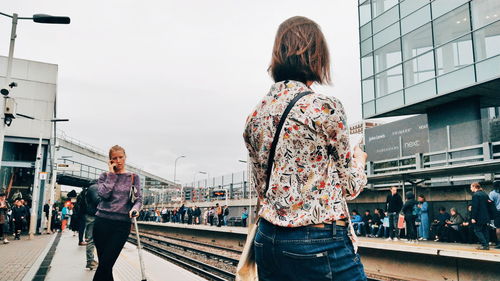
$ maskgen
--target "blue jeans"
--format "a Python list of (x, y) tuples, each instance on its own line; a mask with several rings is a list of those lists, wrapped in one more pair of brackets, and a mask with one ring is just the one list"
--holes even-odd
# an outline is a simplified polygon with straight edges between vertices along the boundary
[(353, 247), (350, 239), (347, 235), (347, 227), (327, 225), (324, 229), (310, 226), (295, 228), (290, 228), (275, 226), (261, 218), (254, 242), (255, 257), (260, 281), (308, 281), (335, 280), (344, 281), (366, 280), (364, 269), (358, 254), (354, 253)]

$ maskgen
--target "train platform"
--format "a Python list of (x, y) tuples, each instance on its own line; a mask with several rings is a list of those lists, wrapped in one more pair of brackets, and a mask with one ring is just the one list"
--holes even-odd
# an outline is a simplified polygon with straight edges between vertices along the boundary
[(220, 227), (202, 224), (186, 224), (166, 222), (167, 223), (155, 222), (148, 222), (142, 221), (137, 223), (144, 225), (157, 226), (161, 226), (171, 228), (188, 229), (208, 231), (215, 232), (232, 233), (239, 234), (247, 234), (248, 229), (243, 227), (223, 226)]
[[(45, 281), (56, 281), (61, 280), (62, 276), (66, 276), (70, 275), (72, 280), (81, 281), (92, 280), (95, 272), (85, 269), (86, 261), (86, 247), (78, 246), (78, 237), (73, 236), (71, 232), (63, 232), (49, 268)], [(159, 257), (144, 250), (143, 254), (146, 271), (147, 281), (164, 280), (168, 274), (170, 280), (189, 281), (194, 281), (205, 280), (200, 277)], [(141, 280), (141, 275), (138, 254), (136, 246), (127, 242), (114, 267), (113, 272), (116, 281), (132, 281)]]
[(36, 274), (43, 258), (47, 252), (57, 235), (43, 235), (35, 236), (34, 239), (30, 240), (26, 236), (22, 235), (20, 240), (13, 240), (13, 236), (9, 236), (10, 242), (9, 244), (0, 244), (0, 281), (31, 281)]

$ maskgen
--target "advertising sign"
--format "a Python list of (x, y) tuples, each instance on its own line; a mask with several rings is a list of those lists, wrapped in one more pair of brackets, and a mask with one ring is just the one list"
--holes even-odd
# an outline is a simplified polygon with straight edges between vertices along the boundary
[(367, 128), (365, 132), (365, 150), (368, 155), (368, 161), (377, 161), (396, 158), (400, 157), (400, 153), (404, 156), (409, 156), (418, 153), (424, 153), (429, 152), (429, 136), (427, 116), (423, 114), (370, 128)]

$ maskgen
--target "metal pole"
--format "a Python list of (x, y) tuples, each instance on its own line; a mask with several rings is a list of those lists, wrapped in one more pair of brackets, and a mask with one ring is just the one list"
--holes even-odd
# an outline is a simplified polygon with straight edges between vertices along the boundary
[[(8, 89), (10, 83), (11, 77), (13, 60), (13, 56), (15, 44), (17, 24), (18, 18), (18, 14), (14, 13), (12, 17), (12, 25), (10, 39), (9, 54), (7, 64), (7, 69), (5, 81), (5, 88)], [(0, 120), (0, 169), (2, 165), (1, 161), (3, 156), (3, 150), (5, 134), (5, 125), (4, 120)], [(5, 105), (5, 97), (0, 97), (0, 119), (4, 119), (5, 111), (4, 113)]]
[(54, 205), (54, 200), (55, 194), (54, 194), (56, 186), (57, 172), (57, 162), (56, 164), (55, 161), (53, 162), (54, 166), (52, 173), (52, 177), (51, 182), (49, 196), (49, 212), (47, 224), (47, 233), (51, 233), (51, 228), (52, 212), (52, 208)]
[(38, 209), (39, 186), (39, 178), (42, 156), (42, 132), (40, 132), (39, 142), (37, 152), (37, 156), (35, 164), (35, 171), (33, 187), (32, 196), (31, 213), (30, 220), (29, 235), (29, 239), (33, 239), (36, 229)]
[(249, 222), (248, 225), (251, 225), (252, 223), (252, 187), (250, 183), (250, 177), (251, 179), (250, 172), (250, 159), (248, 155), (247, 157), (247, 184), (249, 191), (249, 209), (248, 218)]

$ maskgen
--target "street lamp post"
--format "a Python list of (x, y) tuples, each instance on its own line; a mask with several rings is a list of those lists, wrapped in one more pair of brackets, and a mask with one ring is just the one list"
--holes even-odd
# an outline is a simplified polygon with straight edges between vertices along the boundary
[[(174, 184), (177, 185), (176, 176), (176, 171), (177, 161), (182, 158), (186, 158), (186, 156), (184, 155), (182, 155), (180, 156), (175, 159), (174, 166)], [(182, 196), (183, 188), (181, 185), (181, 202), (183, 201)]]
[[(11, 81), (14, 48), (15, 44), (15, 40), (17, 36), (16, 32), (18, 20), (32, 20), (37, 23), (52, 24), (70, 24), (70, 18), (63, 16), (53, 16), (42, 14), (36, 14), (31, 17), (19, 17), (17, 13), (11, 15), (0, 12), (0, 15), (8, 17), (12, 19), (12, 25), (10, 37), (9, 54), (7, 62), (7, 69), (6, 73), (5, 86), (0, 91), (4, 98), (0, 98), (0, 118), (3, 118), (5, 114), (5, 99), (9, 94), (10, 90), (8, 89), (16, 86), (16, 84)], [(5, 135), (5, 123), (0, 121), (0, 169), (1, 167), (1, 162), (3, 155), (3, 147)]]
[[(35, 170), (33, 187), (32, 194), (32, 199), (30, 219), (29, 234), (29, 239), (33, 239), (35, 234), (36, 230), (38, 211), (38, 202), (40, 194), (39, 186), (40, 180), (40, 173), (42, 162), (43, 155), (42, 154), (42, 130), (40, 130), (39, 144), (38, 144), (36, 161), (35, 164)], [(49, 120), (39, 120), (40, 122), (49, 121), (53, 123), (60, 122), (65, 122), (70, 120), (68, 119), (51, 119)], [(23, 115), (25, 117), (29, 117), (24, 115)]]

